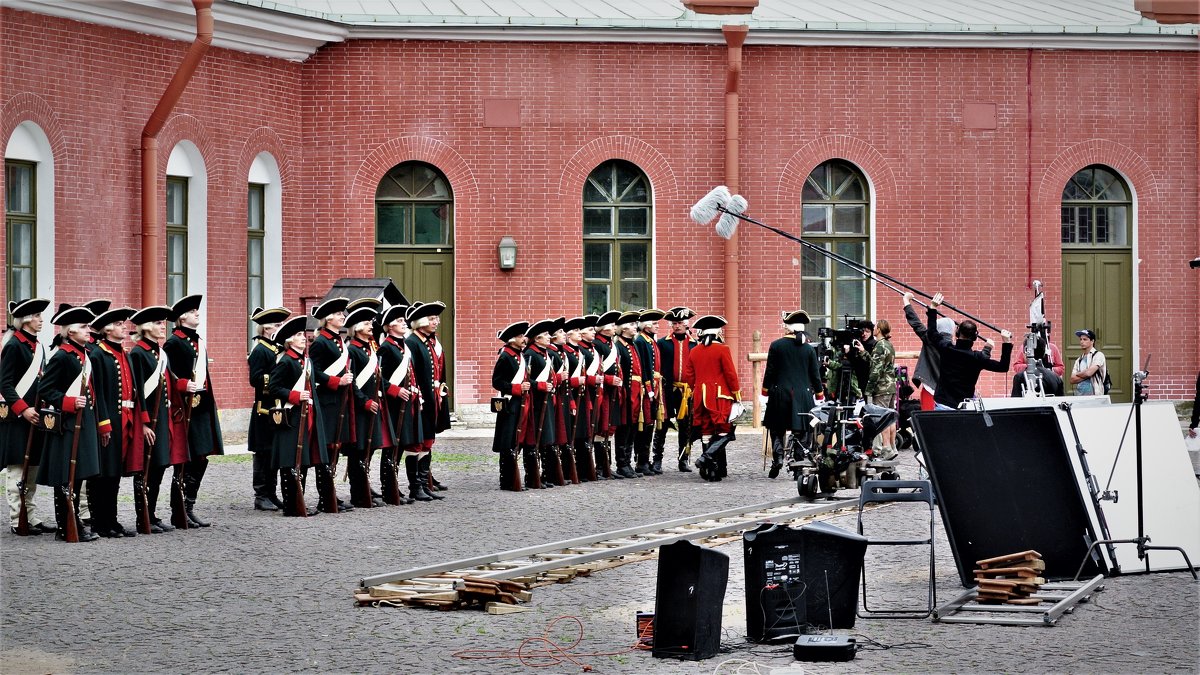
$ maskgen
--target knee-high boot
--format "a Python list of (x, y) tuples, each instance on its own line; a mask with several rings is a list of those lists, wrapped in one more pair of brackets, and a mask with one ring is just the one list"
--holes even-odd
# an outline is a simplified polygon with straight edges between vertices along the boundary
[(351, 504), (358, 508), (372, 508), (373, 503), (366, 466), (361, 457), (361, 450), (347, 457), (347, 471), (349, 479)]
[(539, 465), (539, 457), (537, 448), (530, 446), (522, 447), (522, 453), (523, 465), (525, 476), (525, 485), (530, 489), (538, 489), (542, 488), (541, 472)]
[(431, 471), (431, 454), (428, 452), (422, 452), (418, 459), (419, 483), (431, 499), (436, 500), (442, 500), (445, 498), (433, 491), (437, 489), (432, 478)]
[(170, 523), (162, 520), (157, 515), (157, 504), (163, 479), (167, 470), (168, 466), (152, 466), (149, 472), (147, 484), (147, 498), (152, 527), (157, 528), (163, 532), (168, 532), (176, 529)]
[(137, 533), (142, 535), (154, 533), (155, 529), (149, 515), (148, 492), (146, 481), (143, 473), (138, 472), (133, 475), (133, 493), (135, 505), (135, 518)]
[(783, 466), (784, 458), (786, 430), (775, 430), (773, 429), (769, 431), (772, 454), (772, 461), (768, 476), (772, 479), (777, 478)]
[(562, 473), (562, 469), (559, 463), (557, 451), (555, 446), (546, 446), (539, 449), (542, 467), (542, 486), (549, 488), (559, 485), (565, 484), (561, 479)]
[(315, 466), (315, 480), (318, 497), (318, 510), (325, 513), (339, 513), (339, 506), (335, 487), (333, 470), (329, 464), (320, 464)]
[(586, 440), (577, 440), (574, 446), (574, 457), (578, 475), (581, 481), (587, 482), (597, 480), (597, 467), (594, 460), (594, 456), (591, 443)]
[(389, 505), (402, 505), (406, 501), (399, 487), (396, 469), (391, 456), (391, 450), (386, 450), (381, 454), (380, 465), (380, 483), (383, 502)]
[(200, 519), (196, 514), (194, 509), (198, 496), (199, 489), (208, 464), (207, 457), (190, 461), (184, 465), (184, 499), (186, 514), (189, 525), (202, 528), (211, 526), (210, 522)]
[(173, 467), (173, 473), (170, 485), (171, 524), (175, 529), (185, 530), (193, 527), (187, 518), (184, 491), (184, 465), (180, 464)]
[(427, 502), (434, 501), (420, 481), (422, 477), (419, 468), (419, 459), (415, 454), (409, 453), (405, 455), (405, 468), (410, 490), (409, 495), (415, 501)]

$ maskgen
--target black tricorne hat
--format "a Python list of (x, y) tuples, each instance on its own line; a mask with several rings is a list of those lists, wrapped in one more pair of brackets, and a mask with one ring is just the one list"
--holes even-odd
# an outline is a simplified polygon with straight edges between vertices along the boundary
[(519, 321), (509, 325), (505, 328), (497, 331), (497, 339), (503, 342), (507, 342), (513, 339), (524, 335), (529, 327), (528, 321)]
[(305, 330), (308, 323), (309, 317), (302, 315), (297, 315), (287, 320), (281, 324), (272, 337), (274, 341), (281, 344), (288, 339)]
[(97, 315), (103, 314), (105, 312), (112, 306), (112, 299), (101, 298), (99, 299), (94, 299), (82, 304), (81, 306), (89, 310), (92, 314)]
[(136, 325), (140, 325), (154, 322), (162, 320), (171, 320), (173, 316), (171, 308), (166, 306), (150, 306), (137, 311), (129, 320)]
[(348, 298), (342, 297), (336, 297), (328, 300), (312, 308), (311, 315), (318, 320), (322, 320), (333, 314), (340, 312), (344, 312), (349, 302)]
[(256, 307), (250, 314), (251, 321), (260, 326), (270, 324), (279, 323), (287, 319), (291, 312), (287, 307), (278, 307), (265, 309), (261, 307)]
[(639, 314), (639, 321), (650, 322), (658, 321), (664, 318), (667, 313), (660, 309), (644, 309)]
[(43, 312), (50, 304), (50, 300), (42, 298), (32, 298), (19, 301), (11, 301), (8, 306), (9, 312), (13, 317), (22, 317), (31, 316)]
[(679, 322), (688, 320), (696, 316), (695, 312), (689, 308), (682, 306), (669, 309), (664, 318), (669, 321), (674, 322)]
[(717, 329), (726, 326), (728, 323), (724, 317), (716, 315), (708, 315), (697, 318), (692, 327), (700, 331)]
[(552, 334), (559, 332), (560, 330), (565, 331), (566, 317), (561, 316), (554, 319), (553, 327), (551, 331)]
[(110, 324), (128, 321), (136, 312), (135, 308), (127, 307), (123, 307), (110, 310), (98, 316), (95, 316), (90, 323), (94, 329), (101, 329)]
[(176, 321), (182, 315), (190, 311), (198, 310), (202, 302), (203, 298), (203, 294), (194, 294), (185, 297), (177, 301), (172, 307), (172, 313)]
[(96, 316), (85, 307), (72, 307), (68, 306), (56, 314), (51, 320), (52, 324), (58, 326), (66, 326), (74, 324), (90, 324)]
[(596, 326), (598, 327), (610, 324), (616, 324), (623, 313), (618, 310), (610, 310), (598, 316), (596, 320)]
[(641, 311), (628, 311), (619, 315), (615, 322), (617, 325), (621, 325), (633, 323), (636, 324), (640, 319)]
[(803, 310), (796, 310), (789, 312), (785, 311), (781, 312), (781, 316), (783, 324), (808, 324), (811, 320), (807, 312)]
[(406, 313), (406, 317), (410, 325), (420, 319), (439, 315), (446, 309), (446, 305), (440, 301), (435, 302), (414, 304)]
[(348, 314), (346, 321), (346, 326), (352, 330), (356, 324), (366, 321), (373, 321), (378, 317), (378, 313), (372, 308), (368, 306), (361, 306)]
[(563, 329), (568, 332), (580, 330), (589, 326), (590, 322), (588, 316), (582, 316), (569, 319), (564, 322)]
[(543, 333), (553, 334), (554, 330), (555, 319), (544, 319), (529, 326), (525, 332), (525, 335), (531, 338), (534, 338)]
[(398, 319), (405, 319), (405, 313), (408, 308), (408, 305), (399, 304), (390, 307), (381, 315), (380, 323), (385, 327)]
[(362, 297), (349, 302), (346, 308), (346, 312), (351, 312), (361, 307), (368, 307), (377, 311), (381, 309), (383, 304), (382, 300), (372, 297)]

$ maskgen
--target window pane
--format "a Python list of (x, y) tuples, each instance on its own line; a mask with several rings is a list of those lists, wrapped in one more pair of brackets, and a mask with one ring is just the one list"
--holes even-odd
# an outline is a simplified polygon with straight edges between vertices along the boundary
[(248, 252), (247, 256), (248, 274), (254, 276), (261, 276), (263, 273), (263, 240), (259, 238), (253, 237), (248, 239)]
[(1082, 191), (1084, 195), (1083, 199), (1091, 199), (1093, 195), (1094, 185), (1094, 169), (1088, 168), (1076, 173), (1073, 179)]
[[(841, 257), (848, 259), (865, 266), (866, 258), (866, 242), (837, 242), (834, 246), (834, 252)], [(837, 263), (837, 272), (838, 278), (862, 278), (861, 274), (842, 263)]]
[(626, 162), (616, 162), (616, 193), (618, 201), (631, 202), (646, 202), (648, 197), (646, 186), (641, 173), (635, 166)]
[[(33, 262), (33, 224), (23, 221), (11, 221), (11, 233), (12, 239), (9, 243), (9, 260), (11, 265), (31, 266)], [(27, 297), (14, 294), (9, 294), (13, 299)]]
[(649, 210), (645, 208), (622, 208), (617, 209), (618, 221), (618, 235), (632, 235), (645, 236), (649, 234)]
[(1073, 179), (1068, 181), (1066, 186), (1063, 191), (1062, 198), (1065, 201), (1075, 201), (1088, 199), (1088, 195), (1084, 191)]
[(610, 286), (607, 284), (585, 284), (585, 313), (597, 314), (601, 314), (609, 310), (609, 294)]
[(584, 278), (591, 280), (611, 280), (611, 244), (606, 243), (584, 243)]
[(621, 290), (620, 294), (621, 304), (620, 309), (624, 311), (638, 309), (647, 307), (651, 304), (648, 300), (648, 282), (623, 282), (620, 284)]
[(30, 298), (34, 297), (33, 286), (33, 278), (32, 269), (28, 267), (15, 267), (11, 269), (11, 276), (10, 278), (12, 286), (9, 290), (11, 298), (16, 299)]
[(852, 317), (863, 317), (866, 313), (866, 281), (860, 281), (838, 280), (837, 285), (837, 299), (836, 316), (848, 315)]
[(1077, 207), (1077, 219), (1078, 223), (1077, 232), (1077, 243), (1094, 243), (1092, 224), (1092, 217), (1093, 215), (1091, 207)]
[(184, 297), (184, 290), (183, 275), (169, 275), (167, 287), (168, 298), (167, 302), (170, 306)]
[(802, 210), (803, 222), (803, 232), (807, 234), (814, 233), (826, 233), (829, 231), (828, 218), (828, 207), (821, 205), (804, 205)]
[(263, 281), (261, 277), (252, 276), (248, 278), (248, 299), (250, 307), (259, 306), (263, 306)]
[(847, 181), (840, 185), (840, 189), (836, 196), (842, 200), (861, 200), (865, 199), (865, 191), (861, 179), (855, 174), (850, 177)]
[(866, 232), (865, 222), (866, 218), (866, 207), (862, 205), (835, 205), (833, 209), (834, 223), (834, 232), (845, 234), (862, 234)]
[(407, 215), (409, 207), (403, 204), (379, 203), (375, 206), (377, 210), (377, 220), (376, 243), (380, 245), (386, 245), (407, 244)]
[(1128, 201), (1130, 198), (1124, 186), (1120, 180), (1114, 179), (1109, 185), (1099, 199), (1119, 201)]
[(853, 176), (848, 166), (839, 162), (830, 162), (830, 188), (831, 192), (834, 197), (839, 197), (846, 181)]
[(584, 183), (584, 202), (609, 202), (614, 201), (614, 187), (613, 162), (606, 162), (598, 167), (589, 175), (589, 179)]
[(807, 180), (804, 188), (805, 194), (804, 199), (821, 200), (825, 200), (829, 199), (826, 185), (828, 178), (828, 162), (815, 168)]
[(419, 245), (443, 245), (447, 243), (449, 233), (446, 221), (449, 211), (449, 206), (445, 204), (429, 205), (414, 205), (415, 212), (414, 239), (413, 243)]
[(828, 278), (828, 258), (808, 248), (804, 248), (802, 254), (802, 278), (806, 279), (811, 278)]
[(642, 243), (623, 243), (620, 248), (620, 265), (621, 279), (648, 279), (648, 244)]
[(264, 229), (263, 221), (264, 195), (263, 185), (251, 184), (248, 191), (248, 229), (260, 231)]
[(612, 235), (612, 225), (613, 209), (609, 208), (584, 208), (584, 235)]
[(12, 162), (6, 162), (6, 208), (7, 212), (33, 214), (33, 187), (34, 165)]
[(827, 299), (829, 286), (828, 282), (804, 280), (802, 283), (802, 308), (806, 310), (815, 321), (817, 315), (828, 315)]
[(167, 268), (168, 274), (182, 274), (184, 270), (186, 237), (180, 234), (169, 233), (167, 237)]
[(186, 207), (185, 202), (186, 182), (170, 180), (167, 183), (166, 195), (167, 199), (167, 225), (184, 225), (185, 221)]
[(590, 203), (607, 202), (611, 200), (608, 197), (596, 183), (595, 178), (590, 177), (585, 181), (583, 199), (584, 203)]
[(1128, 245), (1128, 227), (1127, 223), (1128, 207), (1122, 206), (1113, 206), (1097, 210), (1105, 214), (1107, 222), (1107, 237), (1102, 243), (1118, 246), (1124, 246)]
[(1074, 230), (1075, 224), (1075, 209), (1072, 207), (1061, 207), (1061, 243), (1075, 243), (1075, 234)]

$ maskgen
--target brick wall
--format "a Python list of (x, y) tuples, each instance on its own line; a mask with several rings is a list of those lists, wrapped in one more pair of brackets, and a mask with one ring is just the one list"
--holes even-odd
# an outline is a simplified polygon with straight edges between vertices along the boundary
[[(253, 156), (273, 152), (284, 171), (284, 298), (295, 309), (303, 296), (321, 295), (338, 276), (373, 276), (373, 197), (378, 180), (394, 165), (411, 159), (429, 162), (447, 174), (455, 194), (456, 402), (486, 402), (496, 329), (516, 319), (578, 314), (582, 306), (580, 212), (583, 179), (600, 162), (619, 157), (641, 166), (654, 186), (656, 305), (687, 304), (702, 313), (723, 312), (722, 241), (686, 218), (689, 205), (723, 179), (724, 48), (707, 46), (437, 42), (362, 40), (329, 46), (301, 65), (217, 49), (209, 53), (162, 135), (163, 164), (174, 142), (185, 137), (198, 145), (209, 168), (209, 318), (222, 405), (248, 406), (243, 364), (245, 175)], [(1182, 263), (1200, 253), (1197, 219), (1197, 64), (1193, 54), (1064, 51), (746, 47), (741, 103), (741, 188), (757, 218), (796, 231), (802, 180), (819, 163), (838, 156), (862, 167), (874, 189), (876, 267), (1018, 333), (1024, 323), (1030, 275), (1046, 282), (1055, 318), (1061, 281), (1057, 201), (1066, 178), (1090, 162), (1108, 163), (1129, 178), (1138, 195), (1141, 354), (1155, 354), (1154, 397), (1189, 398), (1200, 359), (1195, 341), (1198, 277)], [(70, 301), (109, 293), (122, 302), (138, 302), (138, 138), (186, 44), (2, 9), (4, 24), (3, 135), (27, 118), (39, 122), (57, 148), (59, 227), (94, 232), (103, 220), (111, 229), (59, 245), (59, 296)], [(740, 346), (749, 352), (753, 330), (776, 334), (778, 310), (799, 304), (798, 248), (772, 233), (741, 227)], [(892, 320), (900, 350), (915, 349), (892, 292), (879, 288), (875, 316)], [(483, 127), (484, 100), (518, 99), (520, 127)], [(995, 103), (995, 130), (967, 130), (962, 121), (967, 103)], [(498, 270), (495, 246), (504, 234), (515, 237), (521, 250), (516, 271)], [(991, 374), (982, 381), (986, 393), (1006, 391), (1009, 378)]]

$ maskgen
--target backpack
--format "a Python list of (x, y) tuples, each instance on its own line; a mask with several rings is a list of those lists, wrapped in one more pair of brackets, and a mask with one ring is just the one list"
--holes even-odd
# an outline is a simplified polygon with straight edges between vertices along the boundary
[(1109, 394), (1112, 388), (1112, 381), (1110, 377), (1106, 368), (1105, 369), (1105, 374), (1103, 380), (1103, 392), (1105, 395)]

